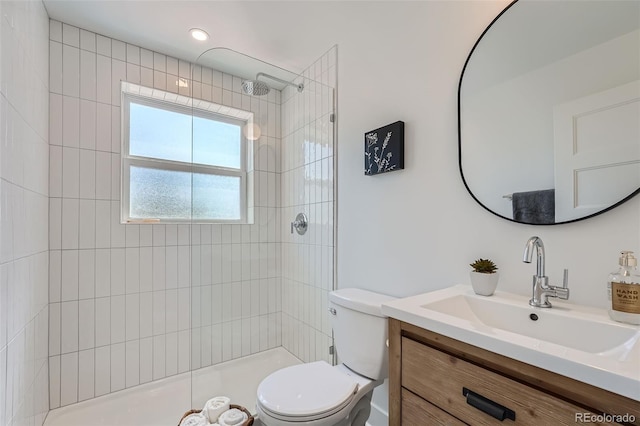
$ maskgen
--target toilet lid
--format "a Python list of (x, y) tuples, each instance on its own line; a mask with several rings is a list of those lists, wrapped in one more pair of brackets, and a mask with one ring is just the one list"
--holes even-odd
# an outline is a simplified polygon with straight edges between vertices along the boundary
[(289, 417), (306, 417), (324, 414), (329, 415), (345, 406), (353, 397), (357, 390), (357, 383), (345, 374), (323, 361), (319, 361), (285, 368), (271, 374), (260, 383), (257, 394), (260, 405), (270, 412), (279, 415)]

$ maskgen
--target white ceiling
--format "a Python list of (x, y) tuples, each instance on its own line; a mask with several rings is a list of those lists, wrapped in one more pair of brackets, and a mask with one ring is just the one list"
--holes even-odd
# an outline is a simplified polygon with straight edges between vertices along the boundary
[[(330, 25), (320, 27), (316, 24), (325, 16), (327, 24), (331, 22), (330, 2), (302, 2), (187, 0), (43, 0), (50, 17), (75, 26), (188, 61), (194, 61), (207, 49), (224, 47), (209, 52), (204, 56), (211, 59), (225, 57), (224, 63), (235, 64), (234, 68), (218, 69), (248, 78), (260, 71), (267, 72), (288, 80), (308, 67), (336, 42), (331, 35)], [(236, 60), (225, 60), (234, 55), (229, 49), (291, 71), (294, 75), (289, 75), (258, 61), (248, 61), (236, 53)], [(209, 33), (210, 39), (204, 42), (198, 42), (191, 38), (188, 30), (195, 27), (201, 28)], [(307, 31), (310, 25), (314, 26), (314, 31)]]

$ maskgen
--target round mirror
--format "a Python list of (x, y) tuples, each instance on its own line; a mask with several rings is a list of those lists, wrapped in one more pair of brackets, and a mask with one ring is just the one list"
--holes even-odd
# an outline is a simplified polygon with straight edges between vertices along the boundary
[(640, 0), (593, 0), (555, 1), (515, 0), (494, 20), (477, 41), (465, 64), (459, 85), (459, 159), (462, 178), (471, 195), (486, 209), (505, 219), (528, 224), (555, 224), (576, 221), (604, 212), (624, 202), (640, 192)]

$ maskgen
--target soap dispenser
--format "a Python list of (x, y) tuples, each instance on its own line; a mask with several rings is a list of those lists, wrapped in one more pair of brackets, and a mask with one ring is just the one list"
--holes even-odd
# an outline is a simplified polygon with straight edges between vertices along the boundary
[(608, 291), (609, 307), (608, 311), (611, 318), (616, 321), (633, 324), (640, 324), (640, 275), (637, 269), (637, 260), (633, 255), (633, 251), (622, 251), (619, 260), (619, 270), (609, 275), (608, 286), (607, 284)]

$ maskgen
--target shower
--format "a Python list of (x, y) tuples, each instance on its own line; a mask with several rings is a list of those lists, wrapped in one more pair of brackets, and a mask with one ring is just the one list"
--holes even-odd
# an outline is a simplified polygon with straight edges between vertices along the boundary
[(265, 82), (258, 80), (262, 76), (290, 86), (297, 87), (298, 92), (302, 92), (304, 89), (304, 84), (295, 84), (267, 74), (263, 73), (257, 73), (255, 80), (244, 80), (242, 83), (242, 90), (248, 95), (263, 96), (269, 93), (270, 88)]

